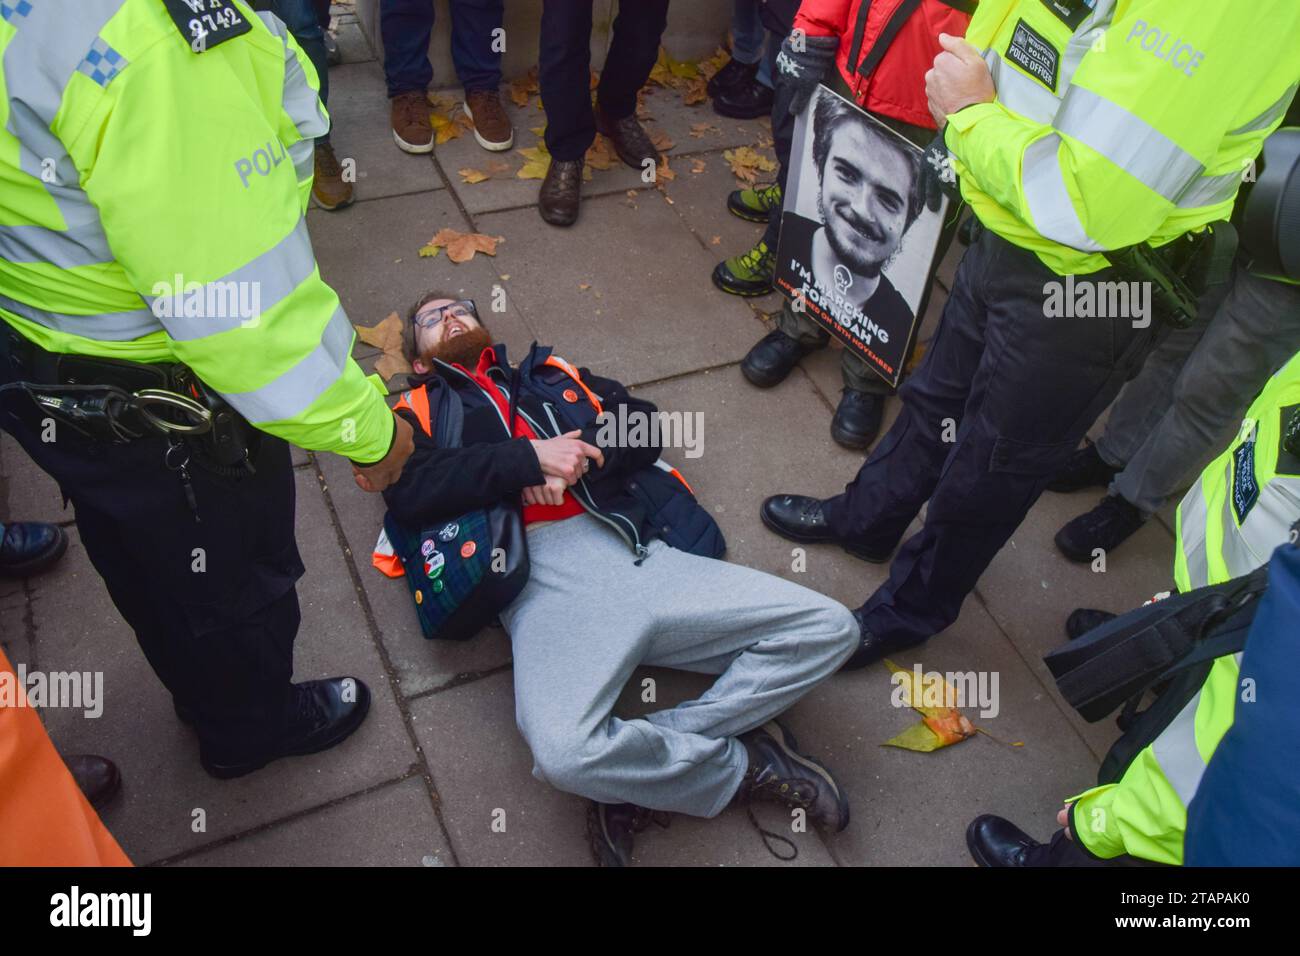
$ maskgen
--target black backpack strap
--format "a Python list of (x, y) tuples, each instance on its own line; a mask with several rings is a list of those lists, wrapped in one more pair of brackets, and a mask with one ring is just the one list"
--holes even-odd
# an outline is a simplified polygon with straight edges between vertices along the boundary
[(1267, 586), (1267, 567), (1233, 580), (1178, 595), (1120, 616), (1044, 657), (1063, 697), (1090, 722), (1099, 720), (1131, 698), (1181, 668), (1242, 649), (1245, 627), (1238, 634), (1232, 625), (1253, 616), (1257, 600)]
[[(893, 41), (907, 20), (921, 4), (923, 0), (902, 0), (887, 22), (876, 41), (858, 66), (856, 72), (865, 77), (869, 77), (883, 58)], [(855, 29), (855, 44), (860, 44), (865, 29), (865, 13), (860, 13), (859, 24), (863, 29)], [(850, 63), (857, 62), (851, 51)], [(863, 0), (863, 12), (869, 4)]]

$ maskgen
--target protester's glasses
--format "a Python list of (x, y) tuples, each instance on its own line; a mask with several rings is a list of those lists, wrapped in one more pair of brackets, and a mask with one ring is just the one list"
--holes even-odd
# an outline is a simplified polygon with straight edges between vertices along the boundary
[(475, 304), (472, 300), (460, 300), (443, 306), (435, 307), (420, 312), (415, 316), (414, 323), (417, 328), (424, 329), (432, 329), (449, 317), (461, 319), (471, 318), (478, 322), (478, 316)]

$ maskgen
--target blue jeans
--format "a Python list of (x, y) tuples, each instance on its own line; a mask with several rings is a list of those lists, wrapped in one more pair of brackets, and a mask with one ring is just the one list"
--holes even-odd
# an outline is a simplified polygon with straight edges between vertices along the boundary
[[(323, 106), (328, 104), (328, 67), (323, 31), (314, 0), (252, 0), (251, 4), (255, 10), (269, 11), (284, 22), (290, 33), (302, 48), (315, 69), (319, 80), (319, 95)], [(317, 139), (317, 143), (329, 143), (328, 133)]]
[[(384, 68), (389, 98), (410, 91), (426, 91), (433, 79), (433, 70), (427, 54), (434, 22), (433, 0), (380, 0), (381, 32), (384, 49)], [(493, 51), (494, 31), (502, 27), (505, 0), (450, 0), (452, 60), (460, 83), (466, 92), (497, 89), (501, 81), (501, 54)]]
[(758, 0), (733, 0), (733, 12), (731, 21), (732, 47), (732, 58), (741, 63), (748, 64), (758, 63), (757, 81), (769, 88), (773, 87), (771, 71), (776, 52), (779, 48), (780, 39), (771, 38), (762, 21)]

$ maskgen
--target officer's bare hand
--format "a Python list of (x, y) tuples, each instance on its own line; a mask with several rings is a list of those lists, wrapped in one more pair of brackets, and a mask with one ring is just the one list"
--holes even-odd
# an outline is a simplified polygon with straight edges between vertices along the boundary
[(579, 439), (582, 432), (575, 430), (557, 438), (531, 441), (543, 475), (564, 479), (567, 485), (573, 485), (587, 472), (589, 459), (595, 460), (598, 466), (603, 466), (604, 458), (602, 450)]
[(943, 129), (948, 116), (970, 105), (994, 101), (996, 90), (987, 66), (976, 48), (961, 38), (941, 33), (938, 38), (943, 50), (935, 59), (933, 67), (925, 74), (926, 92), (929, 108), (938, 128)]
[(414, 449), (412, 426), (403, 418), (395, 414), (395, 434), (389, 451), (383, 459), (369, 466), (358, 466), (353, 464), (354, 478), (358, 487), (367, 492), (380, 492), (399, 479), (404, 466)]
[(525, 488), (522, 493), (524, 505), (549, 505), (558, 506), (563, 504), (565, 492), (568, 486), (564, 479), (552, 476), (547, 476), (546, 481), (541, 485)]
[(1069, 825), (1069, 813), (1071, 804), (1067, 804), (1062, 810), (1058, 812), (1057, 819), (1058, 824), (1064, 829), (1066, 837), (1072, 840), (1073, 838)]

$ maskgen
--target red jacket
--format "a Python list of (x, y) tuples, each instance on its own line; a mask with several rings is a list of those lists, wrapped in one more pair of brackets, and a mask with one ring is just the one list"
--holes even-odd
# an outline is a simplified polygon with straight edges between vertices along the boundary
[[(864, 22), (860, 15), (864, 0), (803, 0), (793, 25), (809, 36), (837, 36), (841, 39), (836, 62), (842, 76), (863, 108), (918, 126), (935, 129), (926, 101), (924, 76), (941, 50), (937, 37), (941, 33), (964, 37), (971, 16), (954, 6), (975, 7), (969, 0), (924, 0), (902, 23), (869, 76), (859, 75), (858, 68), (868, 56), (905, 0), (869, 0)], [(857, 53), (851, 65), (850, 54)]]

